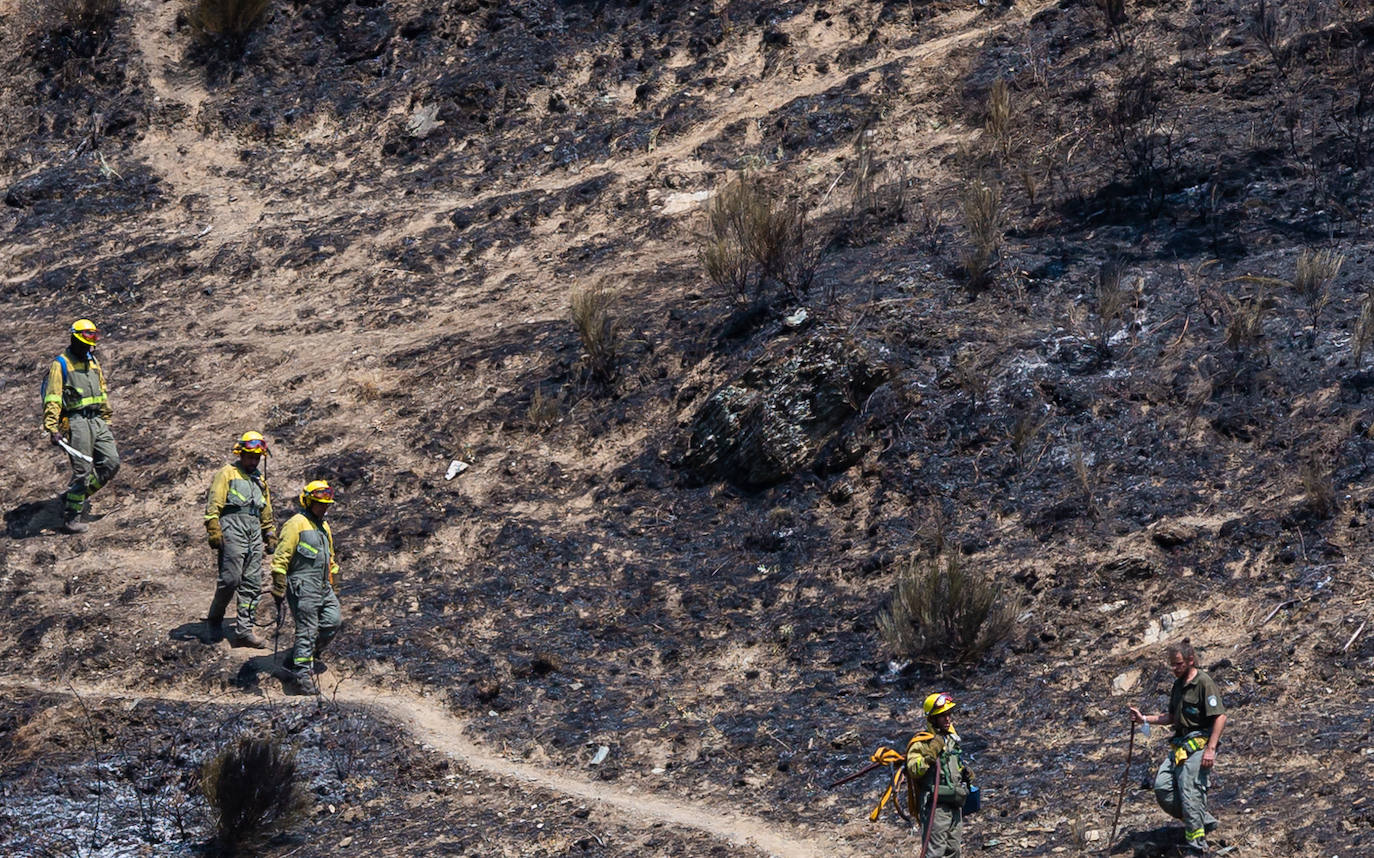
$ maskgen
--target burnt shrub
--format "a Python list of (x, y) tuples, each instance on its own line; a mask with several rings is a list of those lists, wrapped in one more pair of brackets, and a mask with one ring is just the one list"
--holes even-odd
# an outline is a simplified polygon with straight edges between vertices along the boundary
[(927, 658), (945, 662), (976, 663), (992, 646), (1006, 638), (1013, 626), (1016, 609), (1003, 595), (1002, 587), (983, 574), (967, 567), (957, 550), (923, 560), (913, 557), (899, 564), (897, 580), (888, 608), (878, 614), (877, 625), (882, 638), (895, 656), (917, 659)]
[(249, 36), (263, 20), (270, 5), (270, 0), (196, 0), (189, 11), (188, 20), (193, 33), (203, 45), (214, 46), (227, 55), (237, 55), (242, 53)]
[(98, 31), (108, 30), (114, 21), (119, 8), (119, 0), (55, 0), (52, 6), (53, 11), (61, 22), (77, 30)]
[(213, 847), (221, 855), (233, 855), (263, 842), (273, 834), (289, 826), (303, 814), (307, 800), (304, 792), (297, 782), (295, 753), (276, 736), (262, 737), (245, 735), (205, 763), (201, 772), (201, 789), (215, 818), (215, 836)]

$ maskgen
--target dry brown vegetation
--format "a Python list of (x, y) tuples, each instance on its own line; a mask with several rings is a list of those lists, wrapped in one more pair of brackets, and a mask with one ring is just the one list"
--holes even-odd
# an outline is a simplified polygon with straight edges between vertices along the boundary
[(984, 573), (969, 568), (956, 550), (924, 560), (912, 557), (899, 566), (889, 606), (876, 619), (885, 644), (896, 657), (941, 662), (978, 662), (994, 646), (1007, 638), (1012, 632), (1016, 609), (1007, 599), (1001, 586)]

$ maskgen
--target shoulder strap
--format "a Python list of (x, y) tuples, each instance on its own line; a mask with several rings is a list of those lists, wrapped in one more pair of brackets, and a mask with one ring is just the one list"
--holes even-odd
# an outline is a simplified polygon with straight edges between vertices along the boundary
[(56, 359), (61, 368), (62, 376), (64, 382), (68, 379), (69, 371), (69, 365), (67, 360), (65, 354), (59, 354)]

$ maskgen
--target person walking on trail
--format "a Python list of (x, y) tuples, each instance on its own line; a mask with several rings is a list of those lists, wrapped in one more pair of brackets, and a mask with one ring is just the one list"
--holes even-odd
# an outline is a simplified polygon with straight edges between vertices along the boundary
[(98, 327), (88, 319), (80, 319), (71, 324), (69, 347), (51, 362), (43, 387), (43, 430), (53, 445), (67, 451), (73, 476), (61, 499), (63, 530), (68, 533), (83, 533), (90, 527), (80, 518), (90, 497), (112, 480), (119, 468), (120, 462), (110, 424), (112, 413), (103, 371), (94, 354), (94, 347), (100, 338)]
[(956, 704), (948, 694), (934, 693), (924, 699), (923, 708), (930, 730), (916, 734), (908, 743), (906, 761), (908, 775), (917, 786), (917, 806), (923, 839), (927, 845), (926, 858), (960, 858), (963, 810), (972, 781), (972, 774), (963, 763), (960, 739), (952, 723), (952, 712)]
[(269, 451), (265, 439), (257, 431), (248, 431), (239, 438), (232, 449), (238, 460), (225, 465), (216, 472), (208, 491), (204, 520), (210, 547), (217, 552), (217, 585), (206, 620), (216, 638), (223, 636), (223, 623), (227, 606), (237, 593), (236, 617), (229, 639), (232, 646), (266, 647), (266, 642), (254, 632), (254, 619), (262, 590), (263, 551), (274, 552), (278, 545), (269, 488), (258, 466)]
[(312, 673), (325, 670), (318, 657), (335, 635), (341, 624), (340, 604), (333, 585), (338, 571), (331, 528), (325, 519), (336, 494), (326, 481), (317, 480), (306, 484), (298, 498), (302, 511), (284, 523), (272, 562), (272, 593), (280, 613), (283, 598), (289, 605), (295, 623), (295, 638), (291, 658), (292, 673), (301, 694), (317, 693)]
[(1184, 822), (1185, 849), (1194, 855), (1208, 853), (1206, 835), (1216, 827), (1218, 821), (1207, 810), (1207, 795), (1210, 773), (1215, 763), (1217, 747), (1227, 720), (1227, 714), (1217, 685), (1209, 675), (1197, 667), (1195, 652), (1188, 638), (1166, 649), (1167, 662), (1175, 678), (1170, 695), (1169, 710), (1164, 713), (1145, 715), (1135, 707), (1129, 707), (1132, 722), (1172, 726), (1175, 734), (1170, 740), (1169, 752), (1157, 771), (1154, 787), (1157, 802), (1166, 813)]

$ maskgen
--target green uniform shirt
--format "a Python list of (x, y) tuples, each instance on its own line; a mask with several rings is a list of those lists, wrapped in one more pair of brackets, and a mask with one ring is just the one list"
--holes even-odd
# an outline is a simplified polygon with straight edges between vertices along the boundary
[[(948, 734), (918, 733), (907, 744), (906, 767), (914, 783), (918, 783), (921, 794), (937, 787), (940, 799), (954, 798), (961, 780), (973, 777), (961, 760), (962, 750), (958, 734), (951, 728)], [(938, 758), (940, 765), (940, 784), (934, 784), (934, 764)]]
[(1192, 680), (1176, 679), (1171, 690), (1169, 711), (1176, 736), (1181, 737), (1194, 732), (1210, 733), (1216, 717), (1226, 713), (1218, 686), (1208, 674), (1199, 669)]

